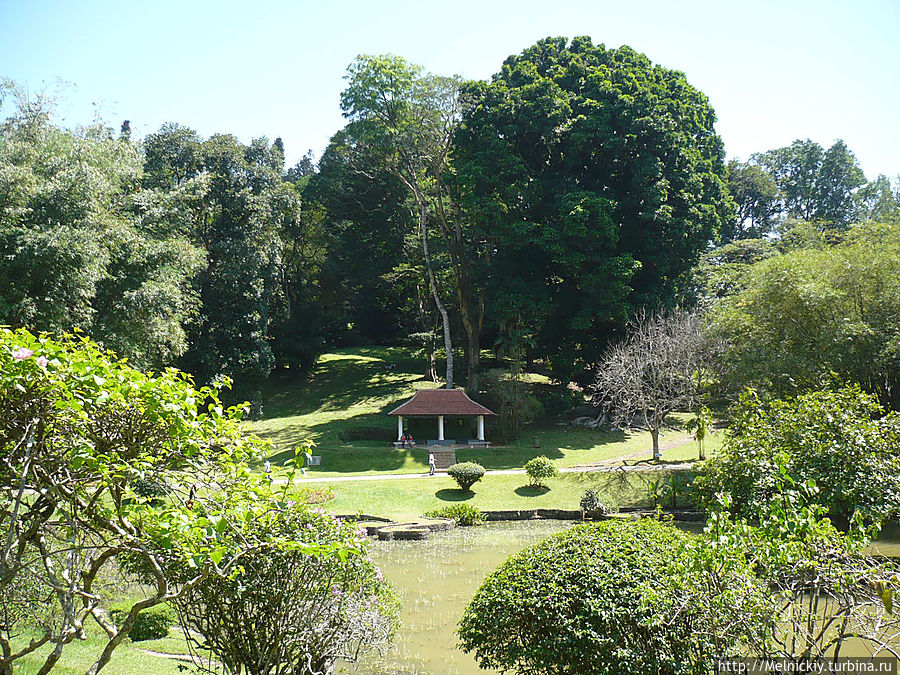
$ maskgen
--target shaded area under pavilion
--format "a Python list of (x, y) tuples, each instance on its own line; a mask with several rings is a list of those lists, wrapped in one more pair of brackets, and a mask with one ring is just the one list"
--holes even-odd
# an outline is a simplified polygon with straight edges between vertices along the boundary
[(485, 442), (484, 421), (485, 416), (495, 416), (494, 412), (472, 400), (462, 389), (425, 389), (417, 392), (412, 398), (387, 414), (398, 418), (398, 441), (403, 439), (403, 418), (427, 418), (432, 417), (437, 419), (438, 442), (442, 444), (448, 443), (444, 437), (444, 417), (458, 417), (477, 418), (477, 441)]

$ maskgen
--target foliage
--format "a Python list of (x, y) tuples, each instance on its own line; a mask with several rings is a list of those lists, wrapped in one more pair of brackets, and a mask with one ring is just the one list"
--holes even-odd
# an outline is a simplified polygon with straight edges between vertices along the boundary
[[(140, 641), (164, 638), (168, 635), (170, 627), (175, 623), (177, 618), (174, 610), (166, 604), (161, 604), (143, 610), (137, 617), (128, 633), (128, 637), (133, 641)], [(109, 607), (109, 614), (112, 621), (116, 626), (121, 627), (131, 611), (131, 603), (122, 602)]]
[(725, 173), (723, 143), (714, 130), (715, 115), (706, 97), (687, 82), (683, 74), (651, 63), (647, 57), (627, 47), (608, 49), (581, 36), (572, 40), (550, 37), (507, 59), (490, 83), (466, 84), (462, 95), (469, 100), (455, 138), (453, 159), (461, 206), (485, 242), (490, 265), (484, 284), (491, 315), (518, 322), (535, 336), (535, 353), (549, 360), (555, 378), (562, 383), (581, 378), (598, 361), (609, 338), (638, 308), (672, 305), (677, 280), (690, 268), (732, 208), (724, 180)]
[[(687, 555), (681, 555), (667, 582), (678, 590), (665, 589), (663, 598), (682, 597), (685, 605), (706, 614), (701, 627), (720, 652), (731, 644), (744, 645), (744, 652), (764, 658), (816, 659), (831, 658), (851, 643), (863, 647), (873, 655), (894, 654), (900, 631), (900, 620), (890, 612), (893, 596), (900, 587), (895, 568), (863, 553), (870, 534), (853, 523), (847, 535), (839, 531), (824, 517), (825, 509), (808, 501), (817, 492), (813, 482), (797, 486), (787, 476), (779, 483), (777, 495), (761, 509), (757, 526), (751, 526), (746, 519), (733, 519), (728, 513), (728, 497), (719, 502), (709, 519), (703, 536), (691, 541)], [(679, 608), (663, 606), (659, 620), (678, 621)]]
[(535, 457), (527, 462), (524, 467), (532, 487), (546, 487), (545, 480), (559, 476), (559, 469), (544, 455)]
[(141, 367), (159, 367), (170, 364), (188, 348), (185, 327), (197, 313), (197, 295), (192, 282), (204, 263), (204, 255), (185, 231), (194, 203), (206, 188), (202, 180), (169, 191), (142, 187), (142, 161), (138, 148), (125, 139), (115, 139), (111, 129), (98, 124), (71, 132), (50, 123), (51, 104), (43, 100), (32, 101), (19, 91), (16, 112), (0, 124), (0, 323), (58, 332), (80, 329)]
[(838, 228), (844, 227), (851, 222), (855, 214), (854, 194), (866, 181), (857, 159), (842, 140), (837, 140), (827, 151), (814, 141), (797, 139), (789, 146), (753, 155), (750, 163), (763, 167), (776, 180), (783, 203), (782, 210), (788, 215), (811, 221), (821, 221), (828, 226)]
[(592, 489), (588, 489), (584, 493), (580, 500), (580, 507), (585, 517), (593, 517), (607, 515), (610, 511), (609, 507), (602, 501), (600, 496), (596, 490)]
[(565, 412), (585, 404), (585, 397), (582, 391), (567, 386), (559, 385), (554, 386), (540, 386), (534, 387), (534, 394), (538, 402), (545, 411), (550, 414), (557, 414)]
[(679, 498), (693, 496), (693, 476), (687, 472), (677, 471), (647, 479), (647, 489), (648, 495), (654, 507), (658, 509), (665, 507), (677, 509), (679, 505)]
[(735, 393), (747, 385), (782, 396), (816, 388), (832, 371), (847, 380), (858, 382), (866, 389), (876, 394), (886, 406), (900, 407), (900, 225), (866, 223), (851, 227), (836, 244), (818, 249), (802, 248), (756, 262), (745, 269), (734, 292), (713, 306), (710, 315), (712, 333), (724, 343), (724, 353), (719, 362), (723, 383)]
[(450, 316), (438, 282), (439, 277), (429, 244), (430, 228), (436, 225), (448, 250), (453, 274), (453, 286), (461, 318), (468, 337), (470, 392), (477, 392), (477, 372), (483, 305), (471, 283), (471, 265), (478, 260), (470, 251), (471, 242), (465, 233), (465, 222), (452, 204), (452, 196), (442, 181), (449, 169), (451, 142), (458, 119), (460, 103), (458, 78), (423, 73), (421, 68), (393, 55), (359, 56), (348, 69), (348, 84), (341, 96), (341, 107), (349, 121), (346, 132), (357, 145), (384, 158), (384, 165), (405, 187), (417, 213), (417, 239), (420, 244), (431, 296), (441, 316), (446, 364), (446, 386), (453, 387), (454, 369)]
[(472, 485), (481, 480), (485, 474), (484, 468), (479, 464), (472, 462), (465, 462), (455, 464), (448, 468), (447, 472), (449, 476), (455, 480), (461, 490), (467, 491), (471, 491)]
[(497, 411), (498, 415), (500, 438), (505, 441), (518, 439), (522, 426), (531, 422), (542, 413), (543, 407), (537, 398), (523, 382), (521, 370), (513, 365), (512, 372), (499, 369), (492, 369), (486, 372), (483, 378), (483, 384), (486, 390), (485, 403)]
[(366, 552), (368, 544), (353, 522), (343, 522), (319, 509), (287, 508), (276, 518), (258, 526), (295, 542), (337, 545), (335, 552), (325, 555), (312, 555), (301, 549), (265, 545), (243, 553), (237, 560), (243, 573), (229, 577), (211, 576), (191, 586), (174, 601), (187, 641), (195, 652), (209, 650), (228, 673), (252, 672), (262, 674), (332, 672), (337, 659), (354, 660), (370, 649), (384, 650), (389, 644), (398, 622), (398, 604), (396, 595)]
[(610, 521), (573, 527), (511, 557), (486, 579), (466, 609), (458, 627), (462, 649), (473, 654), (480, 667), (535, 674), (628, 673), (706, 673), (709, 666), (703, 640), (699, 638), (688, 606), (679, 621), (664, 623), (653, 620), (658, 604), (680, 605), (678, 596), (647, 602), (650, 588), (658, 588), (677, 562), (689, 536), (668, 524), (647, 519), (639, 521)]
[(832, 514), (849, 518), (862, 517), (869, 521), (881, 522), (900, 513), (900, 414), (886, 414), (876, 399), (855, 386), (847, 386), (839, 389), (808, 392), (793, 399), (764, 401), (751, 391), (742, 396), (723, 447), (716, 456), (704, 464), (696, 483), (702, 502), (708, 507), (714, 504), (719, 493), (728, 494), (731, 508), (737, 514), (749, 517), (758, 516), (778, 491), (778, 486), (786, 477), (799, 485), (811, 480), (820, 487), (814, 500)]
[(681, 311), (668, 314), (642, 315), (634, 321), (626, 338), (608, 349), (597, 369), (593, 399), (595, 404), (610, 414), (614, 423), (620, 426), (639, 426), (649, 430), (652, 435), (654, 460), (660, 460), (659, 433), (670, 413), (676, 410), (690, 409), (699, 398), (705, 372), (712, 362), (713, 348), (697, 315)]
[[(51, 669), (67, 644), (84, 636), (84, 622), (93, 620), (103, 628), (108, 640), (88, 673), (94, 675), (105, 666), (142, 611), (163, 602), (174, 602), (191, 580), (236, 574), (241, 552), (262, 544), (307, 550), (311, 555), (329, 552), (335, 547), (293, 542), (273, 532), (248, 529), (251, 522), (263, 528), (281, 508), (281, 497), (245, 462), (260, 453), (262, 445), (240, 431), (241, 408), (223, 409), (216, 387), (196, 388), (189, 377), (171, 368), (155, 376), (140, 373), (81, 336), (51, 337), (0, 328), (0, 488), (11, 498), (0, 503), (0, 524), (4, 530), (0, 561), (0, 597), (15, 596), (36, 608), (31, 619), (34, 638), (16, 651), (10, 646), (24, 626), (5, 621), (0, 634), (0, 671), (49, 643), (44, 668)], [(134, 603), (118, 629), (103, 614), (95, 587), (100, 575), (111, 575), (116, 568), (144, 571), (149, 595)], [(142, 497), (133, 489), (134, 480), (150, 475), (165, 483), (170, 491), (165, 499)], [(163, 569), (176, 560), (190, 571), (190, 578), (179, 588)], [(26, 597), (17, 589), (35, 589)]]
[(457, 525), (464, 526), (471, 526), (483, 524), (486, 520), (486, 516), (478, 509), (468, 504), (459, 504), (449, 505), (426, 512), (425, 516), (431, 518), (450, 518), (456, 521)]
[(343, 443), (350, 443), (354, 441), (364, 440), (368, 441), (384, 439), (390, 435), (383, 427), (369, 426), (356, 426), (340, 430), (336, 435)]
[(695, 411), (695, 415), (685, 423), (685, 430), (692, 433), (698, 445), (699, 460), (705, 460), (704, 442), (713, 422), (712, 412), (705, 405)]
[(726, 222), (719, 238), (723, 243), (748, 238), (760, 238), (769, 234), (775, 227), (777, 218), (781, 213), (780, 194), (775, 179), (765, 168), (754, 164), (731, 160), (728, 164), (728, 187), (736, 206), (735, 219)]

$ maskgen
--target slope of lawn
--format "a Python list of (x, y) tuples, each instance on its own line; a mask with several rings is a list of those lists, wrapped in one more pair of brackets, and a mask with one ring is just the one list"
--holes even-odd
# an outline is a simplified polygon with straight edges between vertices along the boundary
[(455, 503), (466, 503), (482, 510), (519, 510), (539, 508), (579, 509), (581, 497), (587, 489), (595, 489), (605, 503), (613, 507), (652, 506), (651, 489), (653, 481), (665, 481), (672, 472), (658, 470), (647, 472), (603, 472), (565, 473), (546, 482), (549, 489), (530, 487), (526, 475), (488, 475), (474, 485), (471, 492), (460, 490), (452, 479), (444, 475), (387, 480), (343, 481), (328, 484), (334, 493), (334, 499), (321, 505), (326, 509), (343, 514), (359, 513), (396, 519), (416, 518), (431, 510)]
[[(322, 456), (322, 466), (309, 469), (309, 475), (323, 477), (388, 473), (424, 473), (428, 469), (427, 449), (397, 450), (390, 444), (396, 437), (396, 419), (386, 414), (420, 389), (433, 388), (435, 384), (422, 378), (423, 361), (414, 357), (411, 350), (400, 347), (365, 347), (339, 350), (323, 355), (307, 378), (292, 378), (283, 373), (273, 375), (263, 392), (263, 419), (247, 423), (250, 430), (273, 443), (272, 461), (278, 467), (293, 456), (293, 449), (308, 440), (316, 444), (314, 454)], [(488, 469), (520, 468), (533, 457), (543, 453), (561, 467), (577, 466), (637, 454), (650, 458), (651, 440), (647, 432), (601, 431), (551, 423), (525, 427), (518, 441), (510, 445), (485, 449), (464, 449), (456, 451), (459, 461), (477, 461)], [(682, 461), (696, 457), (696, 445), (692, 443), (662, 452), (665, 460)], [(662, 444), (686, 438), (684, 430), (673, 429), (662, 433)], [(460, 420), (447, 418), (447, 436), (452, 436)], [(362, 440), (344, 441), (340, 436), (355, 429)], [(711, 452), (720, 441), (715, 433), (707, 442)], [(461, 439), (467, 435), (463, 428), (455, 431)], [(487, 438), (491, 437), (490, 418), (487, 423)], [(541, 380), (541, 375), (529, 374), (531, 380)], [(685, 416), (673, 416), (676, 423)]]

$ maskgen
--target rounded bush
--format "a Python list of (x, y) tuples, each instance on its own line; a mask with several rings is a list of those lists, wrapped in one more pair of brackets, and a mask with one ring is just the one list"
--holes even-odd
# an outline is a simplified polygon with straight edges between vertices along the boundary
[(478, 509), (468, 504), (453, 504), (427, 512), (425, 516), (431, 518), (449, 518), (454, 520), (459, 526), (469, 526), (480, 525), (486, 521), (486, 516)]
[(471, 490), (472, 485), (481, 480), (485, 474), (485, 468), (478, 464), (473, 462), (458, 463), (448, 468), (447, 472), (449, 476), (453, 478), (461, 489), (467, 491)]
[(473, 654), (481, 668), (545, 675), (597, 673), (614, 674), (707, 672), (697, 662), (702, 633), (688, 615), (666, 626), (653, 611), (673, 598), (659, 597), (668, 587), (661, 583), (685, 555), (690, 536), (667, 523), (646, 519), (634, 521), (613, 520), (576, 526), (512, 556), (486, 579), (466, 609), (457, 630), (464, 650)]
[[(176, 622), (176, 615), (173, 609), (164, 603), (143, 610), (137, 616), (127, 636), (133, 641), (140, 641), (164, 638), (168, 635), (170, 627)], [(126, 619), (131, 609), (132, 603), (123, 602), (112, 605), (109, 609), (110, 620), (120, 628)]]
[(605, 515), (609, 513), (609, 508), (602, 502), (598, 493), (592, 489), (588, 489), (581, 498), (580, 503), (580, 507), (583, 513), (587, 517), (593, 517)]
[(559, 475), (559, 471), (555, 465), (545, 456), (538, 456), (526, 463), (525, 468), (526, 473), (529, 477), (531, 485), (536, 487), (541, 486), (545, 486), (544, 480), (555, 477)]

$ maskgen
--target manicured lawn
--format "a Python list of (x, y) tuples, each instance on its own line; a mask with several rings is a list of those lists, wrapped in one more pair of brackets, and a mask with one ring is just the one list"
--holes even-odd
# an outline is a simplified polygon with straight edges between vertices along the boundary
[(592, 488), (599, 491), (606, 503), (620, 507), (631, 506), (650, 506), (649, 481), (667, 477), (667, 473), (663, 471), (647, 472), (600, 472), (566, 473), (548, 481), (550, 490), (531, 488), (525, 475), (487, 475), (473, 487), (474, 492), (461, 492), (451, 478), (444, 476), (373, 481), (352, 481), (328, 483), (335, 495), (335, 499), (322, 505), (326, 509), (345, 514), (361, 513), (398, 519), (417, 517), (432, 509), (458, 502), (468, 503), (482, 510), (510, 510), (542, 508), (578, 509), (580, 500), (586, 489)]
[[(263, 392), (264, 419), (248, 423), (248, 429), (271, 441), (274, 447), (272, 460), (276, 468), (293, 456), (293, 448), (308, 439), (316, 444), (315, 454), (322, 456), (322, 466), (309, 469), (310, 476), (326, 477), (388, 473), (424, 473), (428, 467), (426, 449), (395, 450), (390, 443), (396, 436), (396, 421), (385, 414), (414, 394), (417, 389), (435, 387), (434, 383), (421, 380), (422, 360), (414, 357), (409, 349), (397, 347), (367, 347), (341, 350), (323, 355), (309, 377), (300, 381), (282, 374), (274, 376)], [(526, 426), (519, 441), (508, 446), (457, 451), (459, 461), (477, 461), (489, 469), (521, 468), (532, 457), (544, 454), (561, 467), (577, 466), (644, 451), (649, 459), (651, 442), (647, 432), (599, 431), (551, 423), (541, 426)], [(681, 461), (696, 457), (696, 444), (664, 451), (664, 460)], [(343, 441), (340, 436), (350, 430), (364, 428), (365, 440)], [(684, 431), (668, 430), (663, 435), (662, 443), (685, 436)], [(706, 442), (711, 453), (721, 441), (719, 433)], [(528, 380), (543, 381), (542, 375), (530, 374)], [(448, 421), (448, 436), (453, 432), (455, 421)]]
[[(188, 663), (150, 655), (141, 650), (175, 654), (187, 654), (187, 645), (179, 632), (172, 630), (168, 638), (133, 643), (127, 640), (116, 649), (110, 663), (100, 672), (106, 675), (133, 675), (146, 673), (156, 675), (181, 675), (185, 672), (193, 672), (193, 667)], [(100, 654), (106, 642), (105, 635), (95, 623), (89, 622), (87, 626), (87, 641), (76, 641), (65, 647), (61, 658), (51, 673), (63, 675), (83, 675)], [(36, 673), (39, 669), (51, 648), (47, 646), (19, 662), (20, 671), (23, 675)]]

